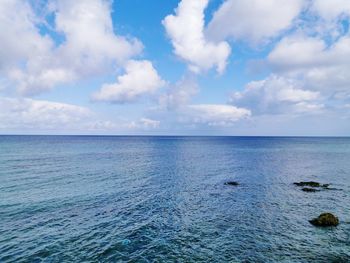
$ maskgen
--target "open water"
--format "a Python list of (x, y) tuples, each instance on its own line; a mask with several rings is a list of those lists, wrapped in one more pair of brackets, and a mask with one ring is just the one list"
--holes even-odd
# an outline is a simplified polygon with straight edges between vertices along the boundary
[[(122, 137), (76, 136), (0, 136), (0, 262), (350, 262), (350, 138), (234, 137)], [(339, 227), (327, 228), (316, 228), (307, 221), (323, 212), (332, 212), (340, 218)], [(340, 190), (325, 190), (313, 193), (304, 192), (292, 183), (307, 180), (331, 183), (331, 187)], [(230, 186), (223, 183), (230, 180), (238, 181), (240, 186)]]

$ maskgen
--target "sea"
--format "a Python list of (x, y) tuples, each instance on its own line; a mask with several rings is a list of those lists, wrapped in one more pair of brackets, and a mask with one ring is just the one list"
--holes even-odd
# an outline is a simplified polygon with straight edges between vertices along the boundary
[[(350, 262), (350, 138), (312, 137), (216, 137), (146, 136), (0, 136), (0, 262), (237, 262)], [(340, 224), (336, 227), (315, 227), (308, 221), (325, 212), (331, 212), (339, 218)], [(314, 181), (330, 184), (330, 188), (315, 192), (304, 192), (293, 182)], [(237, 181), (239, 186), (225, 185), (227, 181)]]

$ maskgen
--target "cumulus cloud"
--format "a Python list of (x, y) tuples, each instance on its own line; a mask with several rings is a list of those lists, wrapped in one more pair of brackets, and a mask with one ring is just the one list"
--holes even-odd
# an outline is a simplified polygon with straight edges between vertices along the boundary
[[(350, 39), (348, 33), (341, 35), (336, 38), (329, 38), (325, 35), (319, 32), (317, 28), (313, 31), (307, 28), (285, 36), (277, 43), (267, 57), (266, 62), (272, 71), (272, 75), (261, 81), (250, 82), (243, 91), (234, 93), (231, 97), (231, 102), (235, 105), (252, 108), (253, 114), (291, 114), (321, 113), (329, 112), (338, 113), (350, 99), (350, 77), (348, 73), (350, 70)], [(340, 19), (347, 11), (347, 5), (341, 5), (335, 0), (335, 7), (330, 7), (330, 15), (334, 10), (334, 16), (323, 18), (326, 19)], [(313, 1), (311, 7), (317, 6), (322, 9), (331, 4), (327, 1), (321, 2)]]
[[(43, 20), (35, 14), (30, 5), (26, 2), (18, 0), (8, 1), (0, 1), (1, 22), (0, 27), (0, 37), (2, 41), (2, 51), (0, 51), (0, 71), (12, 80), (22, 94), (33, 95), (51, 89), (57, 85), (77, 80), (83, 77), (99, 75), (112, 70), (116, 67), (122, 66), (131, 57), (139, 54), (142, 49), (142, 45), (137, 39), (129, 39), (115, 34), (113, 28), (109, 1), (99, 0), (75, 1), (57, 0), (53, 13), (55, 17), (55, 23), (52, 28), (46, 27), (48, 22)], [(47, 34), (40, 33), (39, 27), (45, 27), (47, 31), (53, 30), (53, 34), (60, 36), (63, 40), (61, 44), (57, 43)]]
[(235, 40), (242, 40), (250, 42), (254, 44), (267, 40), (278, 35), (281, 31), (285, 30), (291, 26), (293, 21), (299, 14), (302, 10), (304, 2), (303, 0), (230, 0), (226, 0), (214, 14), (213, 18), (208, 27), (207, 34), (211, 39), (220, 40), (231, 38)]
[(320, 96), (319, 92), (316, 92), (302, 89), (301, 84), (293, 79), (288, 79), (275, 75), (271, 75), (266, 79), (259, 81), (253, 81), (247, 84), (243, 91), (235, 92), (231, 96), (230, 101), (235, 105), (248, 108), (252, 110), (253, 114), (257, 115), (262, 114), (285, 114), (304, 113), (319, 112), (324, 106), (319, 102)]
[(19, 62), (23, 62), (31, 57), (37, 57), (50, 51), (50, 50), (54, 44), (50, 38), (41, 35), (36, 27), (37, 19), (38, 19), (28, 3), (18, 0), (5, 0), (0, 2), (0, 36), (1, 40), (0, 59), (0, 70), (2, 71), (10, 68), (14, 66)]
[(189, 105), (181, 111), (186, 114), (181, 117), (182, 121), (188, 122), (196, 124), (204, 124), (210, 126), (231, 126), (236, 122), (242, 119), (248, 118), (251, 114), (250, 110), (229, 105), (215, 104), (200, 104), (196, 105)]
[(331, 44), (327, 45), (326, 41), (316, 37), (300, 36), (289, 36), (281, 40), (271, 52), (268, 57), (268, 62), (274, 71), (287, 76), (303, 81), (305, 86), (314, 90), (320, 91), (325, 95), (329, 97), (346, 97), (350, 98), (350, 75), (347, 73), (350, 72), (350, 37), (347, 34)]
[(289, 36), (284, 38), (279, 42), (268, 56), (269, 63), (273, 66), (275, 70), (284, 71), (282, 70), (305, 69), (305, 67), (311, 67), (324, 61), (323, 57), (319, 56), (326, 48), (325, 43), (321, 39), (317, 38), (310, 38), (303, 36)]
[(88, 108), (69, 104), (53, 102), (42, 100), (38, 100), (19, 98), (12, 98), (0, 97), (0, 128), (3, 129), (56, 129), (60, 126), (62, 128), (72, 126), (94, 115)]
[(174, 48), (174, 53), (189, 64), (189, 69), (192, 71), (197, 73), (208, 70), (214, 67), (221, 74), (225, 69), (230, 52), (230, 48), (227, 42), (218, 42), (208, 41), (204, 34), (204, 28), (205, 24), (204, 17), (204, 11), (208, 4), (208, 0), (182, 0), (177, 7), (175, 15), (169, 15), (163, 20), (163, 24)]
[(160, 88), (165, 85), (165, 81), (163, 81), (154, 68), (151, 62), (146, 60), (140, 61), (136, 61), (132, 60), (127, 63), (125, 70), (125, 74), (118, 76), (116, 83), (108, 84), (104, 84), (100, 90), (92, 95), (92, 99), (95, 101), (102, 101), (116, 103), (124, 103), (133, 102), (145, 95), (153, 94)]
[(107, 120), (85, 107), (64, 103), (55, 102), (43, 100), (37, 100), (26, 98), (20, 98), (0, 97), (0, 131), (28, 133), (39, 133), (44, 132), (53, 133), (90, 133), (113, 134), (117, 133), (122, 134), (138, 131), (149, 131), (158, 129), (160, 126), (160, 121), (143, 117), (137, 120), (121, 119)]
[(344, 16), (350, 16), (350, 2), (347, 0), (314, 0), (312, 6), (312, 10), (318, 14), (318, 15), (324, 19), (329, 20), (336, 20), (341, 17)]
[(328, 46), (325, 41), (320, 38), (296, 35), (298, 36), (289, 36), (282, 39), (276, 46), (268, 56), (269, 63), (277, 70), (285, 71), (304, 70), (307, 68), (320, 67), (325, 67), (337, 65), (345, 65), (350, 64), (350, 40), (349, 36), (345, 36), (339, 39), (339, 40)]
[(82, 71), (82, 73), (88, 73), (105, 70), (107, 66), (113, 65), (113, 63), (121, 65), (131, 57), (139, 53), (142, 48), (142, 44), (137, 39), (127, 39), (114, 33), (111, 15), (111, 9), (109, 1), (99, 0), (73, 1), (67, 0), (58, 0), (56, 15), (56, 30), (64, 34), (66, 38), (66, 42), (58, 49), (70, 64), (74, 64), (78, 71)]

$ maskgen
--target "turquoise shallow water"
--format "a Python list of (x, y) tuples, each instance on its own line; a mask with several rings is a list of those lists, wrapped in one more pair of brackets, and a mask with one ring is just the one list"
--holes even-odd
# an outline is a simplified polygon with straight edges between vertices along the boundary
[[(350, 262), (350, 138), (341, 138), (171, 137), (99, 137), (77, 136), (0, 136), (0, 262)], [(322, 229), (310, 225), (308, 220), (326, 211), (333, 212), (340, 218), (340, 225), (335, 228)], [(292, 183), (303, 180), (314, 180), (329, 184), (343, 191), (324, 191), (313, 193), (304, 193)], [(228, 180), (240, 181), (239, 187), (223, 185)]]

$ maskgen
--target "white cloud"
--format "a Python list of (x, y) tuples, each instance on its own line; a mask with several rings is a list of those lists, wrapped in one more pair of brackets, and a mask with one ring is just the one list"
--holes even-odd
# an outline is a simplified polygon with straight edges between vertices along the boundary
[(58, 51), (62, 56), (80, 72), (90, 74), (91, 72), (102, 71), (114, 63), (122, 65), (131, 57), (139, 53), (142, 48), (142, 44), (137, 39), (127, 39), (121, 36), (115, 35), (111, 17), (111, 9), (109, 1), (99, 0), (72, 1), (68, 0), (58, 0), (56, 16), (56, 30), (63, 33), (66, 38), (66, 42), (62, 45)]
[(324, 40), (315, 37), (299, 36), (288, 36), (281, 40), (268, 56), (268, 61), (276, 70), (289, 71), (298, 70), (302, 71), (306, 68), (322, 67), (326, 67), (338, 65), (346, 65), (350, 64), (350, 36), (345, 36), (328, 46), (327, 45)]
[(238, 108), (230, 105), (212, 104), (199, 104), (197, 105), (190, 105), (183, 109), (182, 112), (184, 114), (181, 118), (183, 121), (198, 124), (203, 124), (211, 126), (230, 126), (239, 120), (247, 118), (251, 115), (250, 111), (244, 108)]
[(231, 97), (231, 103), (238, 106), (250, 108), (254, 114), (288, 114), (312, 112), (317, 112), (324, 106), (317, 101), (320, 99), (320, 93), (302, 89), (300, 85), (302, 84), (293, 79), (288, 79), (275, 75), (271, 75), (266, 79), (259, 81), (253, 81), (247, 84), (243, 91), (233, 93)]
[(137, 120), (121, 119), (107, 120), (85, 107), (70, 104), (41, 100), (37, 100), (26, 98), (20, 98), (0, 97), (0, 131), (20, 133), (69, 133), (88, 134), (92, 133), (103, 134), (126, 134), (130, 132), (157, 130), (160, 126), (160, 121), (155, 120), (143, 117)]
[(0, 52), (0, 69), (2, 73), (12, 80), (22, 94), (29, 95), (36, 94), (51, 89), (57, 85), (78, 80), (84, 77), (89, 77), (107, 73), (116, 68), (124, 65), (125, 61), (140, 53), (143, 45), (135, 39), (128, 39), (116, 35), (113, 30), (110, 5), (108, 1), (100, 0), (75, 1), (61, 0), (56, 0), (56, 6), (53, 10), (56, 17), (54, 28), (46, 28), (50, 31), (54, 29), (54, 34), (60, 34), (63, 40), (61, 44), (55, 43), (48, 35), (40, 34), (38, 26), (45, 27), (45, 22), (34, 13), (29, 4), (23, 1), (17, 0), (10, 1), (6, 0), (0, 2), (1, 21), (0, 26), (0, 37), (2, 41), (2, 48)]
[[(56, 68), (45, 67), (41, 64), (36, 64), (37, 62), (35, 61), (33, 66), (27, 67), (27, 71), (17, 68), (12, 70), (8, 72), (8, 75), (12, 81), (15, 81), (18, 91), (23, 95), (33, 95), (38, 94), (51, 89), (57, 85), (73, 81), (77, 78), (77, 75), (71, 70), (58, 67)], [(30, 64), (33, 62), (31, 60)]]
[(90, 110), (84, 107), (62, 103), (53, 102), (41, 100), (25, 99), (0, 97), (0, 129), (5, 129), (9, 130), (18, 128), (22, 130), (29, 129), (38, 129), (36, 130), (45, 129), (55, 129), (73, 126), (73, 127), (78, 123), (91, 117), (93, 114)]
[(343, 36), (328, 46), (324, 40), (318, 38), (305, 36), (290, 36), (281, 40), (274, 49), (268, 56), (268, 62), (274, 71), (286, 76), (303, 81), (305, 86), (313, 90), (320, 91), (325, 95), (329, 97), (350, 97), (350, 91), (350, 40), (350, 36)]
[(204, 28), (205, 24), (204, 17), (204, 11), (208, 4), (208, 0), (182, 0), (179, 4), (176, 10), (176, 15), (168, 15), (163, 21), (166, 31), (172, 42), (174, 49), (174, 53), (182, 59), (188, 62), (190, 70), (197, 73), (208, 70), (215, 67), (218, 72), (222, 73), (226, 66), (228, 57), (230, 53), (230, 48), (227, 42), (211, 42), (206, 39), (204, 35)]
[(299, 102), (294, 105), (294, 109), (293, 109), (295, 113), (303, 113), (301, 114), (310, 113), (322, 113), (324, 110), (324, 104), (318, 103), (320, 104), (314, 103), (305, 102), (303, 101), (304, 102)]
[(324, 19), (329, 20), (333, 20), (337, 19), (342, 16), (350, 16), (350, 1), (346, 0), (314, 0), (313, 2), (312, 9), (320, 16)]
[(325, 113), (325, 111), (340, 113), (344, 106), (350, 99), (350, 51), (350, 37), (346, 35), (332, 41), (327, 41), (321, 38), (323, 36), (307, 36), (305, 32), (287, 36), (278, 42), (267, 58), (267, 64), (271, 67), (273, 74), (264, 80), (249, 83), (243, 91), (234, 93), (231, 99), (233, 104), (250, 108), (256, 114), (286, 114)]
[(15, 66), (18, 62), (22, 62), (32, 57), (37, 57), (41, 58), (41, 55), (49, 52), (53, 45), (52, 41), (49, 37), (41, 36), (36, 28), (37, 18), (28, 3), (18, 0), (4, 0), (0, 2), (0, 37), (1, 41), (0, 58), (0, 70), (5, 70)]
[(93, 94), (92, 99), (96, 101), (103, 101), (115, 103), (122, 103), (133, 102), (145, 95), (153, 94), (160, 88), (165, 85), (165, 81), (163, 81), (154, 68), (151, 62), (144, 60), (142, 61), (129, 61), (125, 68), (125, 74), (118, 76), (116, 83), (108, 84), (104, 84), (101, 89), (101, 90)]
[(220, 40), (228, 38), (231, 38), (235, 40), (243, 40), (248, 41), (254, 44), (264, 41), (276, 36), (284, 30), (290, 27), (293, 21), (299, 14), (303, 8), (304, 0), (298, 0), (226, 0), (215, 13), (212, 20), (209, 24), (207, 34), (211, 39)]
[(326, 45), (321, 39), (315, 38), (310, 38), (303, 36), (289, 36), (284, 38), (277, 44), (273, 50), (268, 56), (268, 60), (271, 65), (277, 70), (282, 70), (305, 69), (305, 67), (308, 67), (323, 63), (324, 59), (323, 57), (319, 56), (326, 49)]

